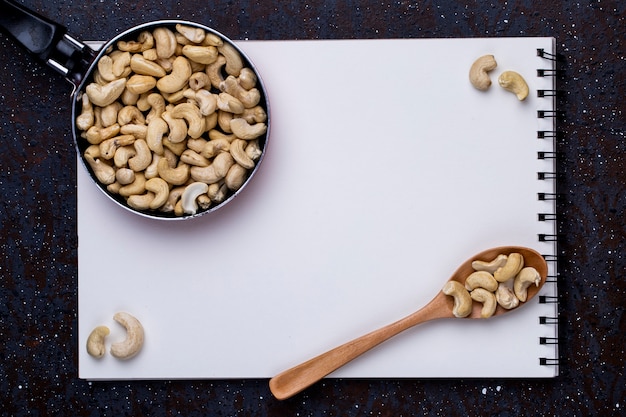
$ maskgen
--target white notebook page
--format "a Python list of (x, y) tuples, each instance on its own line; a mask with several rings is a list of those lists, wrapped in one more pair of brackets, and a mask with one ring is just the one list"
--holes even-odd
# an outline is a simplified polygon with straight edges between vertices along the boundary
[[(553, 201), (538, 201), (537, 192), (554, 192), (552, 181), (538, 181), (537, 172), (554, 170), (552, 160), (538, 160), (537, 151), (553, 151), (551, 141), (537, 139), (537, 130), (553, 130), (551, 119), (537, 119), (537, 109), (552, 109), (551, 98), (538, 98), (535, 90), (554, 88), (552, 77), (536, 77), (536, 70), (550, 65), (536, 54), (537, 47), (552, 51), (552, 38), (493, 39), (272, 41), (243, 41), (238, 43), (256, 65), (268, 90), (271, 109), (271, 136), (263, 165), (246, 189), (228, 206), (212, 214), (188, 221), (167, 222), (142, 218), (115, 206), (92, 183), (82, 165), (78, 169), (79, 297), (79, 377), (89, 379), (230, 378), (269, 377), (347, 341), (412, 313), (433, 298), (460, 262), (487, 248), (507, 244), (529, 246), (545, 254), (555, 254), (553, 242), (538, 242), (538, 233), (554, 234), (554, 222), (537, 222), (537, 213), (554, 213)], [(424, 324), (395, 337), (330, 375), (334, 377), (545, 377), (555, 375), (555, 367), (539, 366), (539, 357), (555, 357), (555, 346), (540, 345), (539, 337), (556, 337), (556, 327), (539, 324), (539, 316), (555, 316), (556, 305), (532, 302), (512, 314), (484, 321), (442, 320)], [(110, 343), (124, 338), (123, 329), (111, 319), (120, 309), (139, 317), (145, 328), (145, 346), (139, 355), (125, 363), (108, 355), (98, 361), (87, 354), (84, 345), (89, 332), (100, 323), (111, 327)], [(478, 56), (494, 53), (499, 67), (491, 73), (495, 85), (486, 93), (475, 90), (468, 81), (469, 67)], [(532, 92), (523, 103), (497, 85), (497, 75), (510, 68), (525, 76)], [(555, 295), (555, 284), (546, 284), (541, 294)]]

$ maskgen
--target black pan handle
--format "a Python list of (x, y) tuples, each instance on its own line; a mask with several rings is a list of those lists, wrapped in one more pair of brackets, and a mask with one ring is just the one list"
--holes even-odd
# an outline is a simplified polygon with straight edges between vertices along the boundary
[(78, 86), (96, 56), (95, 52), (89, 47), (68, 35), (66, 28), (10, 0), (0, 0), (0, 30), (15, 40), (29, 52), (63, 75), (71, 82)]

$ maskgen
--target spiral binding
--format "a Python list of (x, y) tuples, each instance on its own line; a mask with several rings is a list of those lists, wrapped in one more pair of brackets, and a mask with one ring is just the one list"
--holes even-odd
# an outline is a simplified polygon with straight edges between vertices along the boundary
[(539, 303), (542, 304), (554, 304), (558, 303), (558, 297), (556, 296), (549, 296), (541, 295), (543, 296), (539, 296)]
[[(552, 130), (537, 130), (537, 138), (543, 140), (552, 140), (555, 148), (556, 142), (563, 138), (556, 128)], [(537, 179), (541, 181), (555, 181), (559, 178), (556, 169), (553, 171), (543, 171), (537, 172)], [(539, 222), (554, 222), (558, 220), (557, 214), (552, 212), (543, 212), (536, 215)], [(551, 98), (554, 100), (560, 93), (555, 89), (538, 89), (537, 96), (541, 98)], [(537, 117), (541, 119), (552, 118), (557, 118), (560, 114), (555, 110), (537, 110)], [(560, 237), (558, 234), (542, 234), (537, 235), (538, 242), (558, 242)], [(551, 152), (541, 151), (537, 153), (538, 160), (556, 160), (559, 156), (556, 151)], [(556, 192), (551, 193), (539, 192), (536, 197), (541, 201), (554, 201), (560, 198)], [(559, 366), (559, 358), (539, 357), (539, 361), (541, 366)], [(558, 69), (537, 69), (537, 77), (554, 77), (558, 75)], [(558, 317), (539, 316), (539, 320), (540, 324), (558, 326), (559, 322)], [(542, 295), (539, 298), (539, 304), (558, 304), (558, 296)], [(557, 61), (557, 55), (546, 52), (544, 49), (537, 49), (537, 56), (554, 62)], [(538, 342), (542, 345), (558, 345), (559, 341), (558, 337), (540, 337)], [(544, 255), (545, 262), (554, 263), (555, 267), (558, 260), (558, 255), (554, 254)], [(547, 276), (546, 282), (556, 286), (557, 278), (556, 274)]]
[(540, 316), (539, 319), (540, 324), (553, 325), (557, 325), (559, 324), (559, 320), (558, 317), (554, 317)]

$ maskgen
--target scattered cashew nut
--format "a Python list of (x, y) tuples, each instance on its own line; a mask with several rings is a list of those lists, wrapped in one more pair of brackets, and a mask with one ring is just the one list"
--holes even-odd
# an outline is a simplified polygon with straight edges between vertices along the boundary
[(505, 71), (499, 76), (498, 81), (500, 86), (504, 88), (504, 89), (513, 93), (517, 96), (518, 100), (522, 101), (526, 99), (529, 93), (529, 88), (526, 82), (522, 76), (518, 73), (514, 71)]
[(142, 347), (144, 342), (144, 329), (140, 322), (133, 316), (125, 312), (119, 312), (114, 315), (113, 319), (126, 328), (126, 339), (120, 342), (114, 343), (111, 345), (110, 352), (113, 356), (119, 359), (126, 360), (131, 358), (138, 354)]
[(474, 62), (470, 68), (469, 77), (471, 84), (477, 89), (483, 91), (487, 90), (491, 85), (492, 83), (488, 73), (497, 67), (497, 63), (493, 55), (485, 55), (480, 57)]
[(86, 345), (88, 354), (96, 358), (102, 358), (105, 354), (106, 351), (105, 346), (105, 340), (106, 336), (110, 334), (110, 329), (105, 326), (97, 326), (93, 330), (88, 337)]

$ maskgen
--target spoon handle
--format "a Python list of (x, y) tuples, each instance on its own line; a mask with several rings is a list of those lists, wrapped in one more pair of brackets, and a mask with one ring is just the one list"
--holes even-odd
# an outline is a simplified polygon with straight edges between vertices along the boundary
[(438, 303), (440, 297), (436, 297), (432, 302), (416, 312), (402, 319), (348, 342), (285, 371), (272, 378), (269, 383), (271, 391), (276, 398), (280, 400), (286, 399), (300, 392), (342, 366), (388, 339), (411, 327), (437, 318), (448, 317), (447, 313), (441, 313), (442, 309), (435, 308)]

